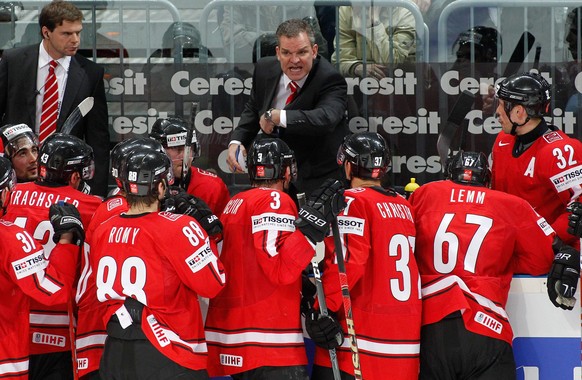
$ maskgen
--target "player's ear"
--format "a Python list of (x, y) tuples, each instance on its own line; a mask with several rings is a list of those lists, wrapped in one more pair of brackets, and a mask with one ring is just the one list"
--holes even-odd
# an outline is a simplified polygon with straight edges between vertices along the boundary
[(81, 175), (77, 172), (73, 172), (70, 177), (69, 181), (69, 185), (75, 189), (80, 190), (79, 188), (82, 181)]

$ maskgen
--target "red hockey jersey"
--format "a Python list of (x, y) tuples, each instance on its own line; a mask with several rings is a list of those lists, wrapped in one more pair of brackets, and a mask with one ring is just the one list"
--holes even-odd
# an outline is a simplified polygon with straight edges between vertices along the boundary
[(492, 150), (492, 188), (515, 195), (528, 201), (533, 208), (550, 223), (560, 238), (566, 243), (578, 247), (578, 239), (567, 233), (568, 215), (566, 208), (569, 203), (577, 199), (582, 193), (582, 143), (576, 139), (571, 138), (560, 131), (552, 131), (540, 137), (518, 157), (513, 157), (512, 153), (517, 137), (501, 132), (498, 135)]
[[(30, 298), (44, 304), (66, 303), (74, 280), (79, 247), (69, 244), (63, 245), (58, 243), (54, 248), (49, 261), (45, 257), (42, 246), (35, 241), (27, 231), (7, 221), (0, 220), (0, 287), (2, 294), (0, 301), (0, 335), (2, 339), (0, 346), (0, 379), (6, 378), (24, 380), (28, 379), (28, 364), (29, 348), (27, 343), (29, 336), (29, 306)], [(53, 346), (64, 344), (60, 338), (53, 335), (41, 337)]]
[[(107, 336), (106, 329), (102, 316), (106, 313), (106, 305), (97, 301), (95, 288), (93, 283), (91, 289), (87, 289), (88, 283), (88, 276), (93, 272), (89, 264), (89, 253), (87, 249), (82, 257), (81, 274), (78, 282), (76, 298), (78, 310), (76, 337), (76, 347), (79, 378), (98, 369), (104, 346), (105, 340)], [(92, 236), (96, 228), (102, 223), (110, 218), (128, 210), (127, 202), (124, 197), (116, 196), (104, 201), (96, 210), (86, 231), (86, 241), (91, 245)]]
[(215, 174), (196, 167), (192, 166), (190, 172), (190, 180), (187, 191), (190, 194), (202, 199), (216, 215), (220, 215), (230, 198), (230, 194), (226, 185), (222, 180), (222, 179)]
[[(75, 205), (79, 211), (84, 227), (88, 226), (94, 212), (101, 203), (101, 199), (95, 196), (85, 194), (69, 186), (63, 186), (53, 187), (40, 185), (33, 182), (18, 184), (12, 192), (6, 214), (4, 218), (22, 227), (34, 237), (44, 248), (45, 256), (49, 257), (55, 244), (52, 239), (53, 230), (49, 220), (49, 205), (62, 201)], [(49, 307), (31, 300), (30, 323), (30, 354), (38, 354), (71, 350), (70, 341), (68, 308), (66, 304)]]
[[(374, 188), (356, 188), (345, 191), (346, 209), (337, 217), (352, 305), (353, 320), (359, 349), (362, 378), (371, 380), (391, 378), (405, 380), (418, 379), (419, 365), (421, 313), (420, 279), (414, 255), (414, 247), (416, 234), (413, 215), (409, 204), (402, 196)], [(355, 373), (350, 350), (335, 253), (334, 238), (331, 236), (325, 239), (326, 253), (322, 279), (329, 310), (336, 311), (347, 338), (337, 352), (340, 369), (348, 373)], [(315, 364), (330, 367), (329, 351), (316, 347)]]
[(126, 297), (132, 297), (145, 305), (142, 316), (141, 327), (148, 340), (163, 354), (175, 362), (185, 367), (197, 370), (206, 368), (207, 351), (201, 315), (197, 295), (213, 298), (224, 286), (225, 277), (222, 265), (215, 254), (216, 248), (205, 232), (194, 219), (188, 216), (164, 212), (135, 215), (122, 215), (111, 218), (97, 227), (93, 235), (90, 260), (93, 271), (89, 278), (88, 290), (95, 285), (97, 300), (107, 306), (106, 314), (102, 316), (105, 324), (122, 305)]
[(313, 247), (302, 233), (295, 230), (294, 222), (297, 215), (297, 209), (291, 198), (284, 192), (268, 188), (254, 188), (237, 194), (229, 201), (221, 217), (224, 228), (224, 237), (221, 256), (229, 280), (223, 291), (210, 302), (206, 323), (206, 335), (209, 346), (209, 376), (222, 376), (246, 371), (263, 366), (290, 366), (307, 364), (300, 317), (301, 272), (309, 263), (314, 254)]
[(549, 271), (553, 258), (552, 244), (554, 232), (545, 219), (537, 214), (525, 200), (509, 194), (482, 187), (460, 185), (448, 180), (428, 183), (420, 187), (412, 194), (410, 201), (414, 208), (417, 229), (416, 254), (422, 281), (423, 307), (423, 325), (434, 323), (451, 313), (460, 310), (467, 330), (497, 339), (512, 343), (513, 334), (505, 308), (513, 273), (540, 275)]

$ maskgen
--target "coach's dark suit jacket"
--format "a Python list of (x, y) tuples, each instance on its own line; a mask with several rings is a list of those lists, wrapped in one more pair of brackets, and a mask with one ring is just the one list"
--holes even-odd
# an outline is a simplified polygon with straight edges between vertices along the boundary
[[(103, 81), (104, 69), (77, 53), (71, 60), (66, 87), (57, 124), (57, 131), (59, 131), (66, 118), (78, 104), (88, 96), (93, 96), (95, 101), (93, 108), (81, 122), (72, 130), (72, 134), (84, 140), (93, 148), (95, 157), (95, 176), (91, 183), (93, 193), (104, 196), (107, 192), (109, 165), (109, 137), (108, 114)], [(4, 51), (0, 64), (0, 115), (1, 125), (9, 124), (24, 123), (34, 128), (35, 118), (36, 96), (42, 96), (36, 90), (39, 45), (30, 45)]]
[[(295, 153), (298, 165), (298, 179), (296, 183), (297, 190), (308, 194), (322, 183), (325, 178), (342, 178), (342, 172), (335, 161), (338, 149), (348, 131), (346, 118), (347, 98), (347, 85), (344, 78), (326, 59), (316, 59), (306, 81), (293, 101), (286, 106), (287, 126), (282, 133), (281, 137)], [(276, 57), (267, 57), (258, 61), (255, 66), (251, 96), (245, 107), (238, 125), (233, 132), (231, 138), (242, 142), (247, 149), (260, 130), (259, 121), (261, 115), (270, 108), (276, 92), (282, 72), (280, 64)]]

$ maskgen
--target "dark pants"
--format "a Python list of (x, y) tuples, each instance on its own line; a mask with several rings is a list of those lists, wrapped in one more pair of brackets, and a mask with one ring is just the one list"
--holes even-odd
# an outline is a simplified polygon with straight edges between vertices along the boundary
[(73, 378), (72, 360), (71, 351), (66, 351), (64, 352), (51, 353), (36, 355), (31, 355), (29, 359), (29, 380), (72, 380)]
[(240, 373), (231, 375), (234, 380), (283, 380), (281, 379), (290, 380), (308, 380), (307, 368), (304, 366), (296, 366), (278, 367), (267, 366), (261, 367)]
[[(335, 380), (332, 368), (315, 365), (314, 364), (312, 372), (311, 380)], [(349, 374), (340, 370), (341, 380), (354, 380), (355, 378), (353, 374)]]
[(108, 336), (105, 345), (99, 372), (102, 379), (115, 380), (168, 380), (177, 379), (208, 380), (209, 378), (206, 370), (192, 370), (181, 366), (160, 353), (148, 340), (124, 340)]
[(476, 334), (466, 330), (460, 313), (456, 313), (436, 323), (422, 327), (421, 334), (420, 367), (420, 380), (511, 380), (516, 378), (516, 366), (511, 345), (504, 341)]

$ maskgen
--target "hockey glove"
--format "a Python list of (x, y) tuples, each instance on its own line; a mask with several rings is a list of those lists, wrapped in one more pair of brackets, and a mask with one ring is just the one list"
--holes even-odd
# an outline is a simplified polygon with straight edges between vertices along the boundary
[(196, 219), (202, 228), (206, 231), (208, 235), (221, 240), (222, 238), (222, 231), (223, 227), (222, 224), (218, 218), (204, 201), (194, 196), (184, 192), (176, 195), (169, 198), (167, 203), (172, 203), (174, 208), (174, 213), (188, 215)]
[(72, 243), (80, 246), (84, 243), (85, 234), (81, 220), (80, 214), (76, 207), (69, 203), (60, 202), (51, 205), (49, 209), (49, 219), (54, 231), (53, 238), (54, 243), (58, 243), (62, 234), (69, 232), (73, 232), (73, 239)]
[(340, 346), (344, 340), (344, 334), (340, 323), (331, 315), (324, 316), (314, 309), (311, 309), (306, 316), (305, 325), (307, 333), (316, 345), (328, 350), (334, 349)]
[(299, 211), (299, 215), (295, 222), (298, 229), (314, 243), (321, 242), (327, 234), (329, 230), (329, 223), (345, 208), (346, 204), (344, 197), (344, 188), (340, 181), (333, 179), (328, 179), (317, 189), (312, 192), (307, 202)]
[(568, 218), (569, 220), (567, 232), (579, 238), (582, 237), (582, 203), (578, 202), (574, 202), (567, 208), (571, 213)]
[(564, 244), (556, 254), (550, 271), (548, 275), (547, 284), (548, 295), (554, 306), (567, 310), (572, 310), (576, 300), (574, 296), (576, 292), (578, 282), (580, 275), (580, 252), (572, 247)]
[(316, 287), (313, 281), (313, 271), (312, 266), (310, 263), (307, 268), (302, 272), (302, 284), (301, 297), (300, 310), (302, 315), (305, 317), (313, 306), (315, 300), (314, 297), (316, 293)]

